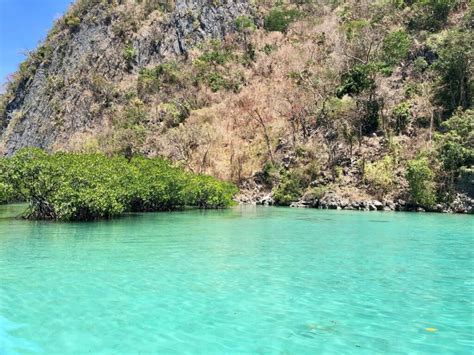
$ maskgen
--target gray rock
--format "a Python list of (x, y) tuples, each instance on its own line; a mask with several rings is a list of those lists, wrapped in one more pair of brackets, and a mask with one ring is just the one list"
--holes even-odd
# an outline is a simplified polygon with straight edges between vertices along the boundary
[(398, 211), (405, 211), (407, 210), (407, 206), (406, 201), (400, 199), (395, 202), (395, 210)]
[[(136, 73), (145, 66), (156, 65), (179, 57), (186, 58), (189, 49), (201, 42), (211, 38), (222, 39), (228, 34), (236, 30), (235, 21), (240, 16), (255, 17), (252, 2), (247, 0), (221, 1), (195, 0), (177, 0), (175, 9), (163, 16), (149, 21), (139, 22), (139, 27), (133, 33), (128, 31), (126, 20), (120, 14), (120, 6), (111, 10), (109, 2), (103, 1), (92, 2), (85, 14), (81, 14), (81, 23), (78, 29), (74, 31), (60, 27), (56, 34), (49, 37), (45, 43), (52, 52), (49, 57), (32, 70), (33, 74), (23, 80), (13, 94), (13, 98), (7, 103), (4, 117), (0, 117), (0, 149), (9, 156), (22, 147), (29, 146), (39, 147), (48, 149), (55, 145), (67, 142), (73, 134), (87, 131), (106, 124), (107, 117), (104, 113), (113, 96), (112, 90), (124, 80), (129, 72)], [(125, 43), (130, 43), (136, 56), (132, 63), (127, 63), (123, 56)], [(95, 78), (106, 84), (98, 94), (94, 92), (94, 84), (90, 81)], [(90, 109), (95, 106), (99, 106), (99, 113)], [(117, 28), (126, 28), (117, 32)]]
[(474, 203), (474, 199), (472, 199), (468, 196), (465, 194), (457, 194), (455, 198), (451, 204), (449, 206), (450, 210), (451, 208), (454, 213), (467, 213), (471, 214), (474, 212), (473, 207)]
[(346, 199), (340, 199), (339, 204), (342, 209), (343, 209), (350, 205), (350, 201)]
[(356, 210), (358, 210), (360, 207), (360, 203), (357, 201), (352, 201), (351, 203), (351, 207)]
[(383, 210), (384, 206), (385, 205), (381, 202), (377, 200), (373, 200), (375, 201), (372, 201), (373, 207), (374, 205), (376, 209), (380, 211)]
[(432, 207), (432, 211), (435, 212), (444, 212), (442, 211), (446, 210), (446, 206), (443, 204), (436, 204), (436, 205)]
[(386, 200), (384, 206), (385, 204), (385, 208), (389, 208), (387, 209), (394, 211), (396, 210), (396, 204), (391, 200)]
[(290, 204), (290, 207), (297, 208), (308, 208), (312, 207), (312, 206), (308, 204), (303, 202), (304, 201), (296, 201), (298, 202), (294, 202)]
[(275, 201), (273, 197), (272, 193), (271, 193), (264, 196), (256, 202), (257, 205), (270, 206), (274, 205), (275, 203)]

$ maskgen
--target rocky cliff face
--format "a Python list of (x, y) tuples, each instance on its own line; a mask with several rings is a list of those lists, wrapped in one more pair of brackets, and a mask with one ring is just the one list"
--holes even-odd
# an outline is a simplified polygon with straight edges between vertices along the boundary
[(22, 147), (33, 146), (54, 150), (132, 155), (163, 156), (196, 173), (204, 173), (237, 183), (242, 189), (242, 201), (270, 203), (369, 209), (373, 200), (386, 201), (385, 208), (392, 208), (390, 201), (407, 201), (409, 208), (425, 207), (456, 211), (473, 202), (474, 150), (472, 135), (474, 124), (472, 72), (472, 5), (465, 1), (285, 0), (281, 1), (217, 0), (78, 0), (63, 18), (57, 22), (42, 45), (21, 65), (0, 101), (0, 154), (11, 155)]
[(76, 3), (66, 16), (57, 23), (42, 46), (35, 52), (17, 74), (13, 86), (4, 99), (4, 109), (1, 113), (1, 150), (8, 155), (25, 146), (35, 146), (49, 149), (59, 142), (66, 142), (73, 134), (101, 124), (103, 119), (103, 111), (114, 97), (114, 88), (129, 76), (147, 66), (156, 65), (174, 57), (186, 57), (189, 49), (208, 39), (221, 39), (235, 31), (235, 20), (241, 16), (254, 16), (254, 10), (249, 1), (178, 0), (174, 3), (163, 5), (159, 2), (146, 1), (141, 5), (134, 1), (115, 1), (83, 0)]

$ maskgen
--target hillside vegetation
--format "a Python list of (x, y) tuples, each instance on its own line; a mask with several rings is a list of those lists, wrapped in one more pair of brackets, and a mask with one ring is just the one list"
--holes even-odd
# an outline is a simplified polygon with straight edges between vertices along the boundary
[(405, 201), (409, 206), (440, 210), (456, 210), (453, 201), (463, 206), (459, 211), (472, 211), (474, 146), (474, 112), (472, 108), (473, 32), (474, 12), (472, 2), (465, 0), (355, 0), (233, 1), (79, 0), (54, 26), (47, 38), (26, 60), (12, 78), (0, 103), (1, 151), (8, 156), (23, 147), (34, 146), (50, 150), (124, 157), (130, 159), (137, 154), (170, 159), (190, 172), (211, 175), (237, 184), (242, 188), (241, 200), (274, 202), (282, 206), (303, 200), (315, 206), (328, 195), (351, 201), (362, 200)]

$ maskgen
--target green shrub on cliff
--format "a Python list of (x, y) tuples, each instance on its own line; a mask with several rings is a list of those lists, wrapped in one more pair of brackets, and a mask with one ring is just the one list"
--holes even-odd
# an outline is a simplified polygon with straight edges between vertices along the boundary
[(409, 35), (403, 30), (398, 30), (390, 33), (384, 38), (382, 46), (382, 58), (387, 65), (392, 66), (398, 64), (400, 61), (405, 59), (408, 55), (411, 44), (411, 39)]
[(193, 61), (193, 66), (195, 70), (195, 81), (209, 86), (214, 93), (222, 89), (230, 91), (238, 92), (241, 84), (244, 80), (244, 78), (240, 72), (231, 69), (231, 66), (238, 57), (235, 52), (235, 47), (225, 45), (221, 42), (217, 40), (212, 40), (203, 46), (202, 47), (202, 54)]
[(276, 7), (271, 9), (267, 16), (265, 17), (264, 26), (267, 31), (274, 31), (285, 32), (288, 28), (291, 23), (296, 20), (296, 18), (301, 14), (295, 9), (285, 9), (280, 7)]
[(408, 24), (411, 29), (418, 30), (436, 31), (442, 28), (446, 23), (450, 13), (455, 7), (457, 0), (405, 0), (404, 2), (408, 5), (412, 5), (412, 14)]
[(192, 175), (164, 160), (136, 157), (129, 161), (123, 157), (109, 157), (99, 154), (84, 154), (58, 153), (50, 155), (39, 149), (23, 149), (13, 157), (5, 160), (2, 179), (0, 185), (13, 186), (15, 192), (30, 204), (26, 214), (26, 218), (37, 219), (70, 220), (88, 220), (116, 216), (128, 211), (155, 211), (172, 210), (186, 206), (193, 206), (201, 208), (220, 208), (229, 206), (236, 191), (235, 186), (207, 176)]
[(342, 98), (345, 95), (349, 95), (353, 96), (361, 93), (365, 90), (372, 88), (375, 84), (373, 77), (374, 66), (365, 65), (357, 65), (352, 68), (342, 75), (341, 80), (341, 85), (336, 88), (336, 94), (338, 98)]
[(470, 31), (448, 31), (438, 49), (439, 58), (434, 65), (434, 69), (438, 76), (435, 101), (444, 108), (446, 116), (450, 115), (459, 107), (466, 109), (471, 107), (473, 102), (473, 93), (474, 83), (472, 73), (473, 69), (472, 64), (474, 41), (474, 37)]
[(131, 70), (136, 59), (137, 54), (131, 43), (129, 43), (124, 47), (122, 55), (124, 60), (125, 61), (127, 66), (127, 70)]
[(455, 175), (461, 166), (468, 166), (474, 164), (474, 110), (469, 110), (463, 111), (459, 110), (449, 119), (441, 124), (443, 133), (437, 135), (436, 137), (438, 152), (441, 162), (442, 162), (446, 172), (451, 173)]
[(235, 21), (235, 25), (238, 31), (241, 32), (247, 31), (251, 31), (256, 29), (256, 26), (254, 21), (251, 17), (247, 16), (239, 16)]
[(69, 15), (65, 17), (64, 22), (65, 26), (73, 31), (76, 31), (79, 27), (81, 23), (81, 19), (79, 17), (71, 15)]
[(394, 160), (391, 156), (387, 155), (382, 159), (378, 161), (372, 163), (368, 163), (365, 167), (365, 173), (364, 178), (365, 182), (369, 184), (372, 190), (376, 193), (381, 197), (382, 197), (390, 190), (394, 183), (395, 177), (394, 170), (395, 172), (395, 164)]
[(181, 79), (177, 63), (173, 62), (169, 62), (158, 65), (153, 68), (144, 68), (140, 70), (138, 78), (137, 87), (139, 95), (142, 97), (146, 95), (159, 93), (165, 85), (174, 85), (178, 86)]
[(442, 169), (439, 173), (439, 177), (442, 183), (442, 188), (447, 195), (452, 197), (456, 183), (460, 176), (461, 171), (467, 169), (471, 169), (474, 164), (474, 110), (467, 110), (465, 111), (459, 110), (449, 119), (441, 124), (442, 133), (435, 134), (436, 141), (437, 155), (442, 165)]
[(406, 177), (409, 183), (410, 198), (414, 204), (426, 207), (432, 206), (436, 201), (435, 189), (434, 174), (430, 166), (430, 161), (425, 157), (419, 157), (408, 162)]
[(399, 134), (404, 132), (412, 119), (411, 107), (409, 103), (405, 101), (395, 106), (394, 107), (392, 113), (394, 121), (394, 125), (395, 131)]
[(275, 202), (279, 205), (283, 206), (287, 206), (296, 201), (301, 197), (302, 193), (301, 178), (298, 174), (294, 173), (287, 173), (282, 176), (280, 181), (278, 185), (274, 190), (274, 196)]

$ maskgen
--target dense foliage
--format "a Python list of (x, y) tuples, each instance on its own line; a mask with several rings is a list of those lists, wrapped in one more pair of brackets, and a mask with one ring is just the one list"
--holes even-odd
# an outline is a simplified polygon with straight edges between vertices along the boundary
[(435, 70), (438, 75), (437, 102), (443, 107), (446, 114), (450, 114), (459, 107), (465, 109), (471, 107), (474, 83), (472, 78), (473, 64), (472, 65), (473, 55), (474, 38), (472, 31), (458, 30), (447, 32), (438, 49), (439, 58), (434, 65)]
[(3, 204), (8, 202), (12, 200), (13, 198), (13, 189), (11, 185), (11, 184), (6, 181), (6, 160), (2, 158), (0, 158), (0, 204)]
[(419, 157), (408, 162), (407, 173), (407, 179), (409, 183), (411, 202), (417, 205), (428, 207), (432, 206), (436, 202), (436, 197), (434, 189), (434, 174), (430, 166), (429, 160), (425, 157)]
[(292, 174), (287, 174), (283, 176), (278, 186), (274, 191), (274, 196), (275, 202), (279, 205), (283, 206), (287, 206), (291, 204), (291, 202), (295, 201), (301, 196), (302, 190), (301, 186), (302, 184), (301, 177), (294, 173)]
[(474, 110), (467, 110), (465, 111), (459, 110), (448, 120), (441, 125), (442, 132), (436, 136), (438, 157), (443, 167), (441, 177), (445, 188), (450, 192), (458, 176), (462, 170), (471, 167), (474, 163)]
[(265, 18), (265, 29), (269, 31), (274, 31), (285, 32), (289, 26), (299, 15), (298, 11), (293, 9), (288, 10), (280, 7), (276, 7), (271, 9), (268, 14)]
[(375, 193), (380, 195), (381, 198), (387, 193), (395, 181), (394, 170), (395, 163), (393, 158), (387, 155), (379, 161), (372, 163), (368, 163), (365, 168), (365, 181), (374, 189)]
[(26, 217), (34, 219), (72, 220), (86, 220), (116, 216), (128, 211), (157, 211), (172, 210), (189, 206), (204, 208), (221, 208), (229, 206), (236, 191), (235, 186), (208, 176), (192, 175), (164, 160), (158, 158), (150, 159), (135, 157), (129, 161), (123, 157), (109, 157), (99, 154), (82, 154), (58, 153), (50, 155), (39, 149), (23, 149), (11, 158), (0, 160), (0, 178), (1, 198), (5, 200), (14, 193), (30, 204)]

